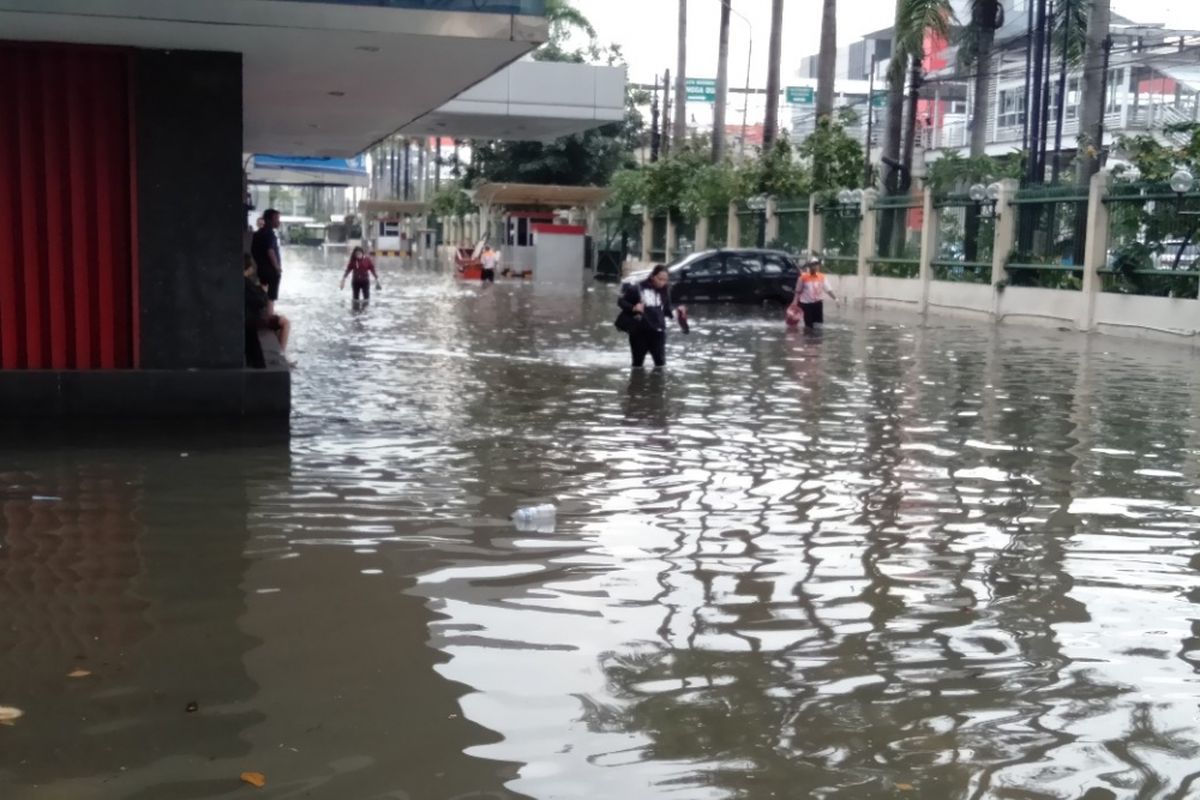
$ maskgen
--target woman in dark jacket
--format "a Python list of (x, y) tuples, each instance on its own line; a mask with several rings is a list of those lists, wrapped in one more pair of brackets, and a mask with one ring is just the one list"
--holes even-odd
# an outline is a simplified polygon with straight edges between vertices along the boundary
[(666, 320), (674, 316), (668, 290), (669, 274), (666, 266), (660, 264), (653, 268), (649, 277), (641, 282), (624, 286), (618, 300), (625, 323), (624, 328), (628, 334), (634, 367), (642, 367), (647, 353), (651, 356), (656, 367), (665, 365)]

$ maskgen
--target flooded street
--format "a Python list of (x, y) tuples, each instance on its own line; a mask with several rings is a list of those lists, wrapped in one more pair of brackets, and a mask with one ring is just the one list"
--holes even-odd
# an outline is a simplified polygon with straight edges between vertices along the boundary
[[(1200, 434), (1197, 359), (1188, 348), (950, 319), (830, 309), (820, 337), (785, 331), (780, 310), (693, 307), (691, 337), (671, 333), (666, 371), (630, 374), (625, 338), (613, 329), (615, 287), (600, 284), (570, 299), (520, 284), (465, 285), (440, 272), (381, 263), (382, 292), (360, 313), (337, 288), (344, 257), (287, 251), (280, 308), (295, 323), (292, 438), (288, 443), (185, 432), (129, 444), (22, 445), (0, 449), (0, 704), (25, 712), (0, 730), (0, 798), (181, 800), (242, 797), (378, 800), (833, 798), (1200, 798)], [(507, 517), (515, 508), (540, 501), (558, 506), (554, 532), (517, 532)], [(263, 790), (238, 782), (243, 770), (264, 773)]]

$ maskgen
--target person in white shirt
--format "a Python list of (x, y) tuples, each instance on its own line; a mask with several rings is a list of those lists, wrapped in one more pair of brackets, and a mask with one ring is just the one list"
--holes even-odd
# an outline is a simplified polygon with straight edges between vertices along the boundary
[(823, 301), (826, 294), (836, 301), (836, 296), (826, 285), (825, 275), (819, 271), (820, 260), (814, 256), (805, 263), (804, 268), (796, 283), (793, 306), (798, 306), (802, 313), (806, 330), (814, 330), (816, 324), (823, 324)]
[(484, 251), (481, 257), (481, 262), (482, 266), (481, 277), (482, 282), (494, 283), (496, 274), (500, 264), (500, 256), (498, 252), (489, 246)]

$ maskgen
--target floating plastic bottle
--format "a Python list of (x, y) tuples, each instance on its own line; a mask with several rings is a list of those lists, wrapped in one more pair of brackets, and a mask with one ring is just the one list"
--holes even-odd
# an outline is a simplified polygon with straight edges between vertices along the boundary
[(556, 524), (556, 507), (550, 503), (518, 508), (511, 517), (515, 527), (520, 531), (553, 532)]

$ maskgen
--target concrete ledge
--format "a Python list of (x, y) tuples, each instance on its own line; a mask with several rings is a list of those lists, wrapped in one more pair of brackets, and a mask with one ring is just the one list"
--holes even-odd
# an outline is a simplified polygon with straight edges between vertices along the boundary
[(75, 419), (95, 418), (149, 420), (179, 420), (184, 419), (236, 421), (246, 419), (287, 421), (290, 415), (290, 373), (284, 369), (218, 369), (208, 370), (43, 371), (0, 370), (0, 416), (9, 419)]

